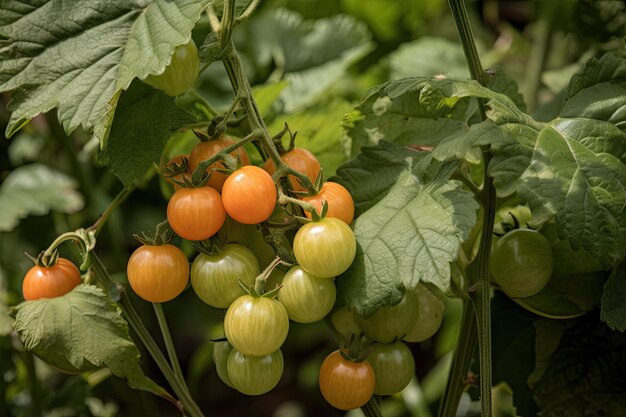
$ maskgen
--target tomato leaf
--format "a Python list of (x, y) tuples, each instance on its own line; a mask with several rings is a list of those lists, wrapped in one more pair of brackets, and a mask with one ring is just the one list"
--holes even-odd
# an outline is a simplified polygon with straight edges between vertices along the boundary
[(424, 36), (412, 42), (402, 44), (398, 49), (389, 55), (390, 75), (391, 79), (398, 79), (417, 75), (424, 76), (434, 76), (442, 74), (450, 78), (455, 78), (460, 79), (469, 78), (469, 73), (462, 47), (458, 42), (449, 40), (444, 38)]
[(572, 78), (569, 83), (560, 116), (568, 118), (581, 117), (607, 121), (612, 123), (622, 130), (626, 132), (626, 60), (618, 58), (609, 53), (598, 59), (592, 59), (576, 74)]
[(541, 409), (541, 415), (545, 417), (555, 417), (570, 416), (575, 417), (592, 416), (622, 416), (626, 399), (626, 380), (622, 377), (626, 372), (626, 334), (611, 331), (599, 322), (595, 314), (589, 314), (578, 320), (576, 325), (568, 329), (562, 337), (558, 347), (550, 357), (550, 362), (541, 378), (534, 386), (534, 398)]
[(20, 220), (30, 215), (44, 215), (53, 210), (68, 214), (76, 212), (83, 208), (84, 204), (83, 197), (76, 189), (78, 185), (76, 181), (62, 173), (44, 165), (38, 164), (31, 164), (14, 169), (5, 179), (0, 187), (0, 231), (11, 231), (18, 225)]
[(139, 350), (130, 338), (128, 326), (117, 305), (100, 289), (91, 285), (81, 284), (69, 293), (61, 297), (24, 302), (15, 307), (15, 329), (19, 334), (25, 348), (49, 363), (67, 371), (79, 371), (85, 369), (108, 367), (113, 374), (124, 379), (131, 387), (147, 391), (164, 397), (171, 398), (167, 392), (153, 381), (144, 375), (139, 365)]
[(611, 273), (605, 285), (601, 303), (601, 320), (606, 323), (611, 329), (626, 332), (626, 262), (621, 262)]
[(14, 90), (9, 108), (12, 113), (6, 131), (9, 137), (36, 115), (58, 107), (58, 118), (68, 134), (80, 126), (89, 132), (93, 131), (105, 146), (114, 111), (121, 91), (127, 89), (134, 78), (145, 79), (148, 75), (161, 73), (170, 60), (174, 49), (190, 40), (192, 29), (210, 0), (152, 1), (132, 1), (84, 0), (68, 3), (62, 0), (41, 0), (26, 3), (16, 0), (6, 0), (2, 7), (5, 12), (0, 20), (0, 38), (4, 39), (0, 51), (0, 91)]
[(355, 217), (359, 216), (373, 206), (385, 196), (392, 185), (396, 183), (398, 176), (404, 171), (410, 170), (414, 163), (422, 154), (382, 140), (376, 145), (363, 147), (357, 157), (341, 165), (337, 170), (337, 177), (332, 179), (347, 188), (355, 202)]
[(420, 177), (409, 171), (403, 172), (385, 197), (364, 213), (353, 223), (357, 242), (357, 251), (355, 261), (347, 272), (337, 279), (338, 298), (342, 304), (366, 317), (370, 316), (380, 307), (397, 304), (402, 298), (405, 289), (413, 288), (420, 282), (432, 283), (444, 292), (452, 293), (450, 263), (456, 259), (461, 242), (466, 239), (476, 220), (477, 203), (471, 193), (463, 190), (460, 182), (448, 179), (457, 167), (454, 162), (442, 166), (432, 178)]
[(140, 82), (134, 82), (128, 90), (121, 97), (116, 112), (116, 116), (112, 124), (107, 147), (99, 153), (103, 161), (116, 176), (127, 186), (133, 182), (142, 178), (154, 162), (158, 162), (168, 140), (172, 133), (179, 128), (194, 122), (195, 118), (177, 106), (173, 98)]

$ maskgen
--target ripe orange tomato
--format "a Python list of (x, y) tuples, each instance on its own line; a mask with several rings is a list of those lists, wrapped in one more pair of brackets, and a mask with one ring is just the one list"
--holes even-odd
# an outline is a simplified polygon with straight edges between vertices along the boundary
[(364, 405), (369, 401), (373, 394), (375, 386), (375, 377), (374, 372), (370, 364), (366, 360), (362, 362), (353, 362), (344, 358), (341, 354), (339, 349), (327, 356), (320, 368), (319, 382), (320, 390), (326, 401), (334, 407), (343, 410), (349, 410), (358, 408)]
[(131, 256), (127, 265), (127, 272), (129, 283), (136, 294), (144, 300), (152, 302), (163, 302), (171, 300), (179, 295), (186, 288), (189, 278), (189, 264), (185, 255), (178, 247), (168, 244), (160, 245), (142, 245)]
[[(308, 150), (301, 148), (294, 148), (294, 149), (282, 155), (281, 158), (289, 167), (308, 176), (309, 179), (314, 183), (319, 175), (321, 168), (320, 164), (316, 157)], [(305, 189), (296, 177), (290, 175), (289, 178), (293, 191), (304, 191)], [(271, 176), (275, 171), (275, 165), (273, 159), (269, 159), (264, 163), (263, 167)]]
[[(223, 149), (234, 144), (234, 140), (225, 136), (220, 137), (220, 138), (197, 144), (191, 152), (189, 158), (189, 166), (191, 175), (203, 160), (209, 159)], [(207, 167), (207, 172), (212, 173), (207, 185), (221, 192), (224, 182), (228, 176), (216, 170), (226, 168), (222, 162), (216, 162)], [(239, 157), (242, 165), (249, 165), (250, 161), (247, 153), (243, 147), (241, 147), (229, 154), (236, 158)]]
[(65, 258), (58, 258), (55, 264), (47, 267), (34, 265), (25, 275), (22, 285), (22, 289), (25, 301), (34, 300), (45, 298), (52, 298), (64, 295), (81, 283), (80, 271), (71, 261)]
[(276, 188), (271, 176), (267, 172), (260, 168), (255, 166), (244, 166), (229, 176), (225, 182), (222, 191), (222, 200), (227, 213), (235, 220), (240, 223), (247, 224), (257, 224), (268, 219), (272, 212), (276, 203), (277, 193)]
[(167, 218), (171, 227), (177, 235), (188, 240), (204, 240), (214, 235), (222, 226), (225, 221), (226, 214), (220, 194), (214, 189), (210, 187), (201, 187), (192, 189), (182, 188), (175, 192), (170, 199), (167, 208)]
[[(348, 190), (340, 184), (332, 182), (325, 182), (320, 191), (316, 196), (307, 197), (303, 197), (302, 200), (313, 204), (319, 213), (321, 213), (323, 202), (326, 201), (328, 205), (327, 217), (332, 217), (337, 218), (343, 221), (347, 224), (351, 223), (354, 217), (354, 202)], [(311, 218), (311, 212), (305, 212), (305, 215), (309, 218)]]

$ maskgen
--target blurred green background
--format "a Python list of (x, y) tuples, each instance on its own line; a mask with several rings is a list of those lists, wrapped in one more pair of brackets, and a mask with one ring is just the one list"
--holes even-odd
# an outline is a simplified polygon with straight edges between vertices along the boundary
[[(266, 0), (250, 20), (237, 28), (235, 37), (262, 112), (272, 133), (281, 129), (285, 121), (298, 133), (298, 145), (309, 149), (318, 155), (328, 178), (349, 155), (343, 140), (341, 122), (368, 88), (388, 80), (417, 75), (468, 78), (465, 62), (445, 0)], [(21, 279), (32, 264), (22, 253), (38, 254), (60, 233), (91, 224), (121, 188), (121, 183), (97, 159), (98, 141), (81, 131), (66, 137), (53, 112), (37, 117), (12, 140), (0, 139), (0, 368), (0, 416), (174, 416), (179, 413), (169, 403), (140, 391), (132, 390), (105, 370), (81, 376), (62, 375), (24, 351), (5, 316), (10, 306), (21, 302)], [(467, 2), (484, 68), (500, 65), (518, 84), (530, 113), (541, 119), (552, 119), (571, 75), (588, 59), (609, 50), (622, 54), (626, 12), (623, 1), (556, 0), (548, 1), (475, 1)], [(326, 324), (292, 325), (284, 349), (285, 373), (276, 389), (260, 397), (246, 397), (225, 386), (217, 377), (211, 357), (211, 337), (218, 336), (223, 313), (205, 305), (190, 290), (164, 306), (192, 393), (208, 416), (228, 415), (289, 417), (345, 415), (326, 404), (317, 388), (317, 374), (323, 358), (338, 346)], [(448, 300), (443, 327), (430, 341), (410, 345), (416, 360), (416, 378), (403, 393), (382, 401), (385, 417), (435, 415), (445, 384), (462, 309), (459, 300)], [(112, 216), (98, 241), (97, 252), (122, 284), (128, 255), (138, 246), (131, 235), (151, 228), (164, 219), (168, 189), (155, 175), (156, 167), (123, 206)], [(233, 95), (220, 62), (209, 65), (198, 79), (197, 92), (219, 110), (226, 110)], [(192, 147), (197, 140), (188, 132), (173, 138), (164, 159)], [(500, 415), (511, 415), (510, 394), (506, 387), (498, 387), (494, 394)], [(134, 298), (149, 327), (157, 335), (158, 329), (151, 305)], [(478, 415), (476, 399), (467, 394), (462, 400), (459, 415)], [(147, 374), (165, 385), (145, 351), (142, 360)], [(207, 21), (202, 19), (193, 34), (199, 46), (210, 29)], [(6, 106), (11, 96), (3, 94), (0, 117), (3, 132), (8, 118)], [(69, 246), (64, 246), (63, 255), (79, 260)], [(183, 246), (190, 256), (193, 249)], [(357, 417), (361, 411), (347, 413)]]

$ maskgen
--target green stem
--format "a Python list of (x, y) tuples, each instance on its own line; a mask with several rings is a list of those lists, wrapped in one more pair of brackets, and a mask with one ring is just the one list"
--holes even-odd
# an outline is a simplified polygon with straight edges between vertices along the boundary
[(199, 103), (201, 104), (205, 111), (204, 112), (207, 117), (207, 118), (211, 119), (219, 114), (206, 99), (199, 94), (195, 89), (191, 89), (188, 93)]
[(105, 210), (99, 217), (94, 224), (87, 228), (88, 231), (94, 230), (97, 237), (102, 228), (106, 223), (109, 217), (114, 210), (121, 205), (136, 188), (134, 184), (121, 190), (113, 200), (109, 204)]
[[(121, 290), (121, 297), (119, 303), (120, 308), (129, 324), (159, 368), (179, 400), (175, 402), (179, 409), (187, 413), (192, 417), (204, 417), (202, 412), (192, 398), (185, 383), (178, 380), (172, 368), (156, 343), (150, 334), (125, 291)], [(92, 252), (92, 256), (94, 273), (98, 275), (101, 281), (112, 281), (106, 269), (96, 254)]]
[[(481, 417), (491, 417), (492, 413), (491, 395), (492, 377), (491, 348), (491, 325), (489, 260), (496, 204), (495, 192), (492, 179), (489, 175), (489, 163), (491, 159), (491, 154), (487, 149), (483, 149), (483, 160), (484, 164), (483, 177), (483, 188), (480, 196), (484, 212), (480, 245), (477, 256), (468, 268), (467, 273), (470, 285), (470, 299), (474, 308), (478, 325), (479, 356), (480, 366)], [(475, 44), (465, 5), (463, 0), (449, 0), (449, 4), (464, 52), (471, 76), (483, 86), (487, 86), (488, 82), (487, 76), (482, 67)], [(482, 120), (486, 120), (485, 104), (479, 100), (479, 109)]]
[(203, 174), (208, 168), (210, 166), (217, 161), (226, 158), (232, 158), (231, 153), (245, 144), (255, 139), (260, 137), (262, 135), (258, 131), (254, 131), (242, 139), (241, 139), (235, 143), (221, 150), (210, 158), (200, 162), (197, 167), (192, 174), (193, 181), (200, 179)]
[(361, 409), (366, 417), (382, 417), (382, 412), (380, 408), (380, 400), (375, 394), (365, 405), (361, 407)]
[(461, 325), (452, 362), (450, 373), (438, 413), (438, 417), (456, 417), (461, 396), (464, 390), (465, 386), (464, 380), (470, 367), (472, 358), (474, 354), (477, 341), (476, 315), (474, 313), (472, 305), (469, 301), (465, 301), (464, 306)]
[(176, 352), (175, 348), (169, 329), (163, 308), (161, 303), (153, 303), (153, 305), (168, 355), (172, 369), (180, 384), (185, 385), (186, 383)]

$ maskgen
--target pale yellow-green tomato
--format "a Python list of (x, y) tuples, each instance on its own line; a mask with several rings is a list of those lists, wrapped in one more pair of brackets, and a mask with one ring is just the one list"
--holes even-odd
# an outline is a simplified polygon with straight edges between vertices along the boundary
[(417, 306), (417, 319), (413, 327), (404, 338), (405, 341), (412, 342), (420, 342), (426, 340), (434, 335), (440, 327), (442, 322), (444, 310), (444, 302), (440, 299), (424, 285), (418, 284), (417, 288), (410, 290), (417, 294), (418, 301)]
[(165, 92), (167, 95), (175, 97), (184, 93), (192, 87), (198, 75), (199, 63), (199, 59), (197, 47), (192, 39), (188, 44), (179, 46), (175, 49), (170, 62), (161, 75), (151, 75), (144, 80), (152, 86)]
[(296, 322), (303, 323), (311, 323), (322, 319), (330, 312), (335, 302), (336, 296), (336, 288), (333, 279), (315, 277), (298, 266), (294, 266), (285, 274), (282, 280), (282, 286), (278, 293), (277, 298), (286, 309), (290, 319)]

